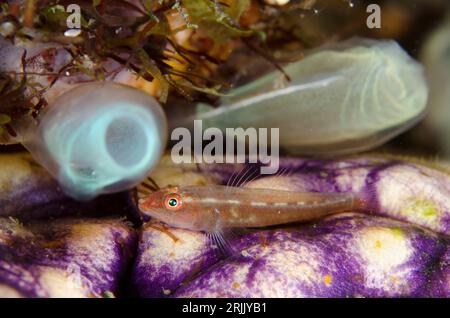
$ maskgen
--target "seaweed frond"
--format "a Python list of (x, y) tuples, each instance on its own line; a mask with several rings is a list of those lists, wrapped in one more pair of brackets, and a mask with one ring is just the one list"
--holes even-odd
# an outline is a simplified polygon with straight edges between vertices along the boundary
[[(79, 81), (114, 80), (114, 76), (125, 69), (146, 82), (151, 82), (158, 88), (157, 97), (163, 104), (171, 91), (191, 100), (204, 100), (206, 95), (218, 97), (228, 84), (215, 79), (214, 72), (234, 49), (247, 43), (258, 43), (249, 39), (266, 39), (265, 34), (272, 33), (266, 28), (274, 26), (264, 4), (256, 0), (64, 0), (9, 0), (0, 5), (0, 40), (7, 41), (12, 45), (23, 44), (46, 47), (41, 51), (23, 59), (22, 70), (7, 72), (0, 68), (0, 134), (6, 132), (13, 134), (12, 123), (25, 114), (36, 116), (47, 103), (45, 95), (60, 79), (75, 78)], [(73, 14), (67, 7), (77, 5), (80, 9), (80, 32), (69, 32), (68, 23)], [(65, 64), (56, 68), (51, 66), (61, 50), (69, 57)], [(35, 60), (43, 60), (45, 65), (38, 70), (27, 65), (35, 65)], [(259, 46), (252, 44), (252, 50), (270, 59)], [(107, 66), (112, 63), (117, 66), (113, 69)], [(5, 54), (0, 46), (0, 57)]]
[[(188, 38), (197, 32), (208, 34), (215, 46), (233, 41), (237, 38), (252, 35), (253, 30), (240, 27), (239, 20), (251, 0), (241, 0), (222, 2), (215, 0), (162, 0), (158, 1), (144, 0), (135, 1), (119, 0), (23, 0), (21, 1), (8, 1), (0, 5), (0, 39), (8, 41), (12, 44), (23, 43), (54, 45), (53, 50), (66, 50), (71, 56), (70, 62), (59, 69), (34, 71), (27, 70), (26, 64), (32, 65), (34, 60), (49, 58), (50, 49), (23, 59), (22, 70), (8, 72), (0, 69), (0, 134), (13, 132), (10, 123), (25, 114), (37, 114), (46, 101), (42, 99), (46, 92), (61, 78), (82, 75), (83, 81), (108, 79), (112, 77), (111, 70), (102, 65), (112, 60), (120, 65), (119, 70), (128, 69), (137, 76), (149, 82), (157, 81), (159, 89), (158, 99), (164, 103), (171, 89), (191, 100), (195, 99), (197, 94), (217, 94), (222, 85), (211, 79), (211, 72), (220, 61), (205, 51), (198, 50), (187, 41), (181, 44), (178, 38), (183, 35)], [(69, 5), (78, 5), (80, 9), (80, 34), (68, 33), (68, 21), (72, 13), (67, 9)]]

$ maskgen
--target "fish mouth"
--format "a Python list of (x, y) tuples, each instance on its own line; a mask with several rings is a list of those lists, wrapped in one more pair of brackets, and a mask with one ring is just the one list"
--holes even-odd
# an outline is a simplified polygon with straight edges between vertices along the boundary
[(144, 213), (154, 215), (155, 213), (154, 211), (158, 209), (155, 206), (155, 200), (147, 198), (143, 198), (138, 200), (138, 204), (139, 210), (143, 212)]

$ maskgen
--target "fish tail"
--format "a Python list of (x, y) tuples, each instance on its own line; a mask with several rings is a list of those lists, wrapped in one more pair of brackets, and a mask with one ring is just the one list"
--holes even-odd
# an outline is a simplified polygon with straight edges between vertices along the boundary
[(368, 192), (368, 193), (360, 191), (361, 192), (353, 192), (352, 195), (354, 196), (353, 201), (354, 208), (353, 208), (355, 212), (359, 212), (367, 214), (375, 214), (378, 209), (378, 204), (376, 198), (376, 197), (373, 192)]

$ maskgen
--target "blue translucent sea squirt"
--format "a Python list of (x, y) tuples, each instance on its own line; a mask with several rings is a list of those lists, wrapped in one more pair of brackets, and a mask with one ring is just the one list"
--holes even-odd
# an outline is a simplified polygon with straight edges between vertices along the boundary
[(78, 199), (89, 199), (101, 193), (116, 192), (130, 188), (142, 180), (158, 161), (165, 147), (167, 131), (166, 119), (163, 111), (155, 99), (149, 95), (136, 89), (111, 82), (83, 84), (62, 95), (38, 116), (38, 121), (20, 129), (21, 141), (38, 162), (44, 166), (59, 182), (65, 192)]

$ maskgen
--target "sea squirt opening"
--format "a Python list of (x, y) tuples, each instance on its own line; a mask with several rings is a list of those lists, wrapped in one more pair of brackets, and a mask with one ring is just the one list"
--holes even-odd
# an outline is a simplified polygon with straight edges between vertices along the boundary
[(167, 127), (165, 115), (157, 101), (149, 95), (136, 89), (111, 82), (100, 82), (80, 85), (74, 89), (61, 95), (57, 100), (39, 115), (37, 126), (32, 125), (21, 131), (24, 145), (32, 154), (58, 181), (67, 194), (81, 200), (90, 199), (102, 193), (117, 192), (130, 188), (141, 181), (157, 163), (165, 147), (167, 135)]
[[(141, 127), (140, 125), (136, 125), (136, 121), (132, 118), (125, 118), (114, 119), (109, 125), (106, 132), (105, 143), (109, 153), (114, 160), (120, 165), (124, 166), (124, 167), (136, 165), (145, 157), (149, 141), (139, 137), (145, 134), (145, 127)], [(132, 139), (133, 143), (128, 142)]]

